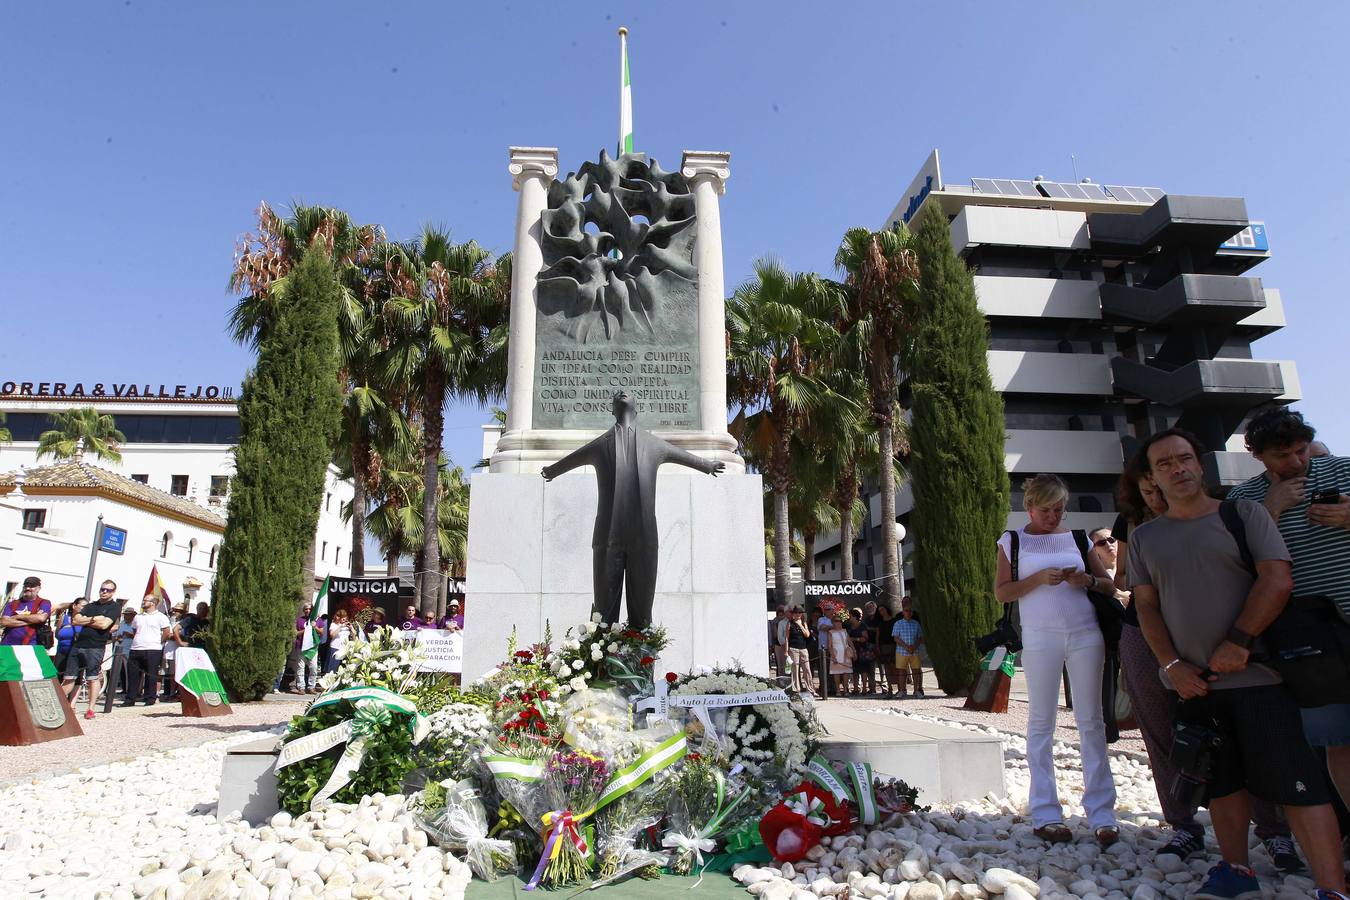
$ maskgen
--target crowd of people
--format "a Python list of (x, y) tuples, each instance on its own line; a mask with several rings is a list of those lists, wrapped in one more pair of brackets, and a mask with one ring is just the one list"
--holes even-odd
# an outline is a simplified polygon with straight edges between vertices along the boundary
[[(887, 604), (871, 600), (851, 609), (841, 606), (831, 614), (832, 608), (821, 604), (814, 624), (800, 605), (779, 605), (768, 623), (768, 647), (771, 666), (779, 677), (788, 678), (794, 690), (820, 697), (828, 680), (828, 694), (839, 697), (909, 698), (908, 686), (912, 679), (915, 697), (924, 698), (921, 652), (925, 639), (910, 596), (903, 597), (898, 615)], [(812, 655), (824, 670), (813, 675)]]
[(1096, 838), (1105, 848), (1119, 839), (1102, 699), (1115, 659), (1147, 751), (1161, 809), (1173, 835), (1159, 853), (1189, 859), (1206, 852), (1197, 807), (1206, 806), (1222, 858), (1195, 896), (1207, 900), (1243, 900), (1262, 894), (1249, 860), (1250, 825), (1276, 866), (1287, 873), (1309, 871), (1323, 900), (1344, 897), (1346, 848), (1333, 800), (1350, 805), (1350, 462), (1317, 448), (1314, 429), (1296, 412), (1279, 407), (1254, 416), (1245, 434), (1246, 446), (1266, 470), (1220, 497), (1205, 481), (1205, 449), (1193, 435), (1175, 428), (1148, 437), (1121, 476), (1116, 525), (1084, 535), (1061, 525), (1070, 494), (1063, 479), (1040, 474), (1022, 484), (1027, 524), (999, 538), (996, 596), (1004, 604), (1016, 604), (1029, 704), (1030, 812), (1035, 833), (1051, 844), (1073, 840), (1057, 793), (1052, 747), (1063, 672), (1076, 686), (1073, 705), (1083, 769), (1083, 807)]
[(209, 618), (209, 604), (198, 602), (195, 613), (188, 613), (187, 603), (179, 602), (165, 615), (155, 594), (146, 594), (138, 610), (114, 596), (118, 587), (113, 580), (102, 581), (96, 598), (81, 597), (56, 605), (41, 596), (42, 579), (31, 575), (24, 580), (19, 597), (6, 603), (0, 616), (0, 644), (38, 646), (49, 652), (68, 698), (74, 703), (81, 688), (85, 688), (85, 719), (95, 719), (97, 703), (105, 688), (105, 673), (114, 673), (117, 683), (106, 686), (129, 707), (141, 702), (148, 706), (177, 699), (177, 688), (173, 678), (174, 652), (180, 646), (201, 647)]

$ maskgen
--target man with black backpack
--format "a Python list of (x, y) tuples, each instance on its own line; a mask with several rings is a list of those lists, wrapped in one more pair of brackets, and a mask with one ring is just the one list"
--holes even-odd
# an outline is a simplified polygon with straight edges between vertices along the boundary
[(1254, 641), (1281, 615), (1293, 587), (1288, 551), (1270, 516), (1258, 504), (1241, 499), (1225, 507), (1206, 493), (1201, 462), (1204, 449), (1190, 433), (1175, 428), (1150, 437), (1142, 447), (1148, 470), (1169, 503), (1165, 514), (1139, 526), (1130, 536), (1129, 572), (1141, 628), (1161, 667), (1162, 678), (1179, 698), (1172, 756), (1181, 774), (1171, 789), (1208, 806), (1222, 858), (1196, 896), (1205, 900), (1241, 900), (1259, 895), (1261, 889), (1248, 863), (1249, 792), (1282, 806), (1309, 861), (1319, 900), (1348, 900), (1336, 822), (1320, 763), (1303, 736), (1297, 701), (1274, 669), (1251, 659)]
[(1342, 800), (1350, 806), (1350, 555), (1350, 458), (1313, 455), (1315, 431), (1298, 412), (1279, 406), (1253, 417), (1244, 435), (1247, 448), (1267, 471), (1235, 487), (1227, 496), (1260, 502), (1277, 524), (1292, 557), (1295, 613), (1323, 619), (1321, 633), (1329, 639), (1323, 653), (1340, 659), (1319, 661), (1322, 671), (1310, 674), (1315, 682), (1339, 685), (1345, 697), (1323, 696), (1309, 699), (1334, 701), (1301, 710), (1305, 735), (1311, 745), (1325, 748), (1330, 776)]

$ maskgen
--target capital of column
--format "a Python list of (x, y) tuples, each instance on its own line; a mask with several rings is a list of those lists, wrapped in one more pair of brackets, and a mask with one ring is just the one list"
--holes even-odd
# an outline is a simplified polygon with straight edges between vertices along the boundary
[(558, 174), (558, 149), (547, 147), (523, 147), (513, 146), (509, 148), (510, 158), (508, 170), (513, 177), (513, 189), (520, 190), (523, 180), (530, 177), (542, 176), (550, 179)]
[(711, 180), (716, 191), (719, 195), (725, 194), (725, 181), (729, 178), (730, 172), (729, 161), (731, 153), (722, 151), (697, 151), (685, 150), (682, 157), (681, 171), (684, 176), (692, 181), (705, 176)]

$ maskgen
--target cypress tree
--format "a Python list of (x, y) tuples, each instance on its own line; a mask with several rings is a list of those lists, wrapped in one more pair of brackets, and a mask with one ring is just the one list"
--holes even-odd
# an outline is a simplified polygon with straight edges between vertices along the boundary
[(245, 380), (238, 404), (240, 432), (226, 526), (214, 587), (210, 645), (218, 673), (233, 701), (262, 699), (283, 667), (295, 637), (295, 620), (302, 600), (309, 598), (313, 589), (302, 577), (306, 553), (313, 540), (340, 415), (338, 321), (341, 290), (329, 257), (320, 244), (313, 243), (283, 287), (273, 328), (260, 344), (256, 368)]
[(1004, 466), (1005, 429), (1001, 396), (993, 389), (987, 366), (988, 326), (978, 307), (972, 275), (952, 245), (948, 221), (937, 204), (931, 204), (918, 230), (916, 246), (921, 271), (919, 308), (910, 373), (913, 393), (910, 470), (915, 502), (913, 523), (916, 533), (915, 580), (923, 610), (927, 644), (941, 689), (951, 694), (967, 690), (978, 672), (979, 659), (971, 640), (991, 630), (1000, 613), (993, 593), (996, 575), (996, 542), (1006, 523), (1009, 507), (1009, 482)]

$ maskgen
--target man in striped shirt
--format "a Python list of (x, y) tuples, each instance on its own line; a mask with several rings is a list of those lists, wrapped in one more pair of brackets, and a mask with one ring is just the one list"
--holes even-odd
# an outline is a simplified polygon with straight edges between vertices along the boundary
[[(1298, 412), (1279, 406), (1253, 417), (1244, 436), (1247, 449), (1267, 468), (1265, 472), (1231, 489), (1229, 499), (1247, 499), (1261, 503), (1275, 520), (1293, 559), (1294, 596), (1330, 596), (1344, 619), (1350, 623), (1350, 458), (1313, 454), (1315, 431)], [(1350, 805), (1350, 702), (1302, 710), (1305, 734), (1310, 744), (1326, 748), (1329, 772), (1340, 796)]]

